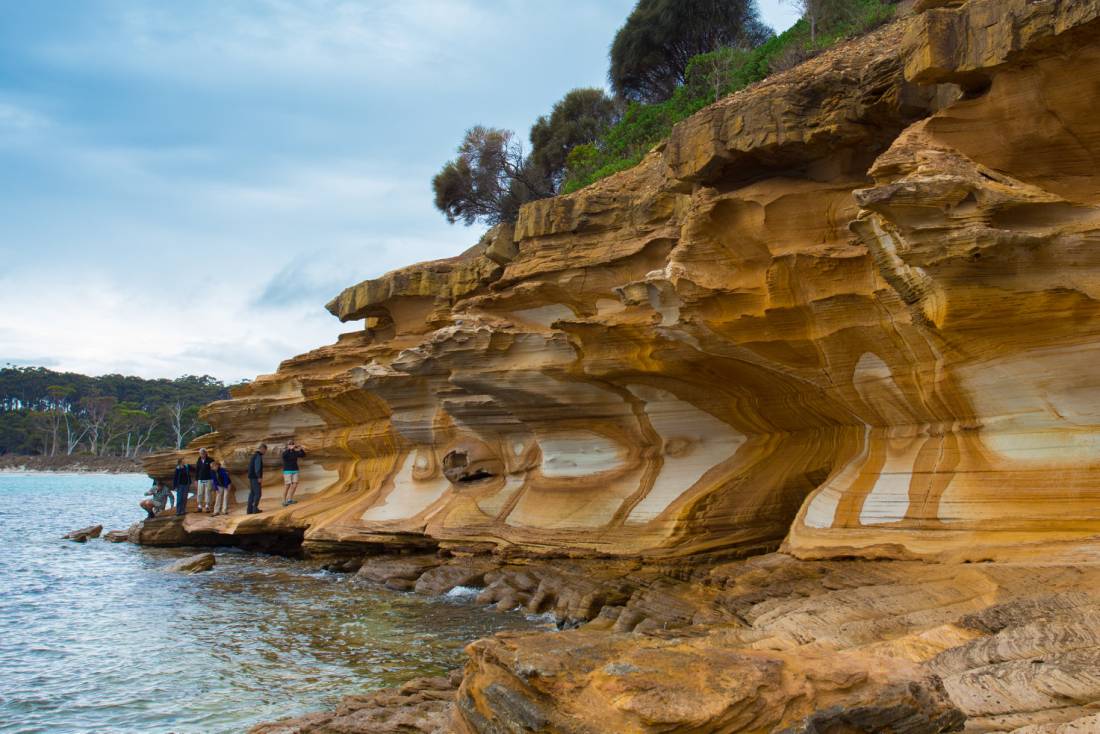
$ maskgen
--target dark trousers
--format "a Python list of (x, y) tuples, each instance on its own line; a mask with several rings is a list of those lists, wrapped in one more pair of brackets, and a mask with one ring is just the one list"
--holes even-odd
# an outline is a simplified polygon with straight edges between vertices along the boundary
[(247, 505), (247, 514), (253, 514), (259, 512), (259, 505), (262, 493), (260, 481), (255, 478), (249, 478), (250, 488)]
[(186, 514), (189, 486), (181, 486), (176, 488), (176, 516)]

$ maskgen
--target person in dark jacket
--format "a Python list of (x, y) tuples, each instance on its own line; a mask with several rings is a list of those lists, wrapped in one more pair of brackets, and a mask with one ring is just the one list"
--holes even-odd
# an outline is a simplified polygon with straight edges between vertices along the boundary
[(214, 501), (213, 482), (213, 460), (208, 454), (205, 448), (199, 448), (199, 456), (195, 465), (195, 477), (197, 488), (197, 508), (199, 512), (213, 512)]
[(182, 459), (178, 459), (173, 478), (173, 487), (176, 493), (176, 512), (177, 516), (186, 514), (186, 510), (191, 481), (191, 472), (189, 466), (185, 464)]
[(248, 475), (250, 486), (246, 514), (255, 514), (260, 512), (259, 505), (262, 493), (263, 471), (263, 457), (266, 453), (268, 448), (266, 444), (260, 444), (257, 450), (251, 457), (248, 470)]
[(296, 503), (294, 495), (298, 486), (299, 478), (299, 469), (298, 460), (306, 455), (304, 448), (292, 439), (287, 443), (282, 455), (284, 487), (283, 507)]
[(232, 487), (230, 477), (228, 471), (217, 461), (213, 461), (213, 480), (215, 495), (213, 515), (227, 515), (229, 498)]

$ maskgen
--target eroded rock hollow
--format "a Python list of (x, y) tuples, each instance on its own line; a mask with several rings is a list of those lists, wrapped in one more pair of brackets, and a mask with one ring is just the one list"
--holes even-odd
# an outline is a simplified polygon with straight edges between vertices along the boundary
[[(457, 258), (417, 265), (348, 288), (327, 306), (340, 320), (361, 325), (332, 345), (291, 359), (204, 413), (217, 431), (196, 441), (227, 461), (240, 489), (250, 450), (294, 436), (308, 446), (298, 504), (277, 509), (278, 488), (260, 516), (188, 517), (186, 532), (240, 535), (298, 531), (308, 549), (403, 546), (525, 557), (562, 556), (677, 562), (740, 557), (781, 549), (783, 584), (830, 558), (918, 560), (961, 615), (1019, 597), (1040, 575), (982, 575), (979, 592), (951, 583), (964, 561), (1087, 565), (1097, 560), (1100, 504), (1100, 6), (1095, 0), (922, 0), (892, 24), (714, 104), (686, 121), (638, 166), (570, 195), (526, 205), (515, 227), (501, 226)], [(970, 641), (1005, 628), (958, 625), (912, 600), (889, 607), (909, 621), (858, 637), (826, 624), (772, 645), (753, 619), (725, 615), (753, 633), (710, 626), (692, 641), (627, 641), (602, 633), (585, 691), (554, 682), (566, 653), (549, 642), (477, 642), (459, 700), (463, 726), (489, 732), (506, 700), (558, 701), (537, 725), (563, 731), (601, 707), (615, 709), (590, 730), (717, 731), (801, 731), (950, 731), (963, 725), (988, 732), (1072, 720), (1100, 690), (1032, 701), (1018, 690), (981, 704), (969, 670), (1008, 659)], [(661, 649), (667, 660), (729, 655), (705, 664), (750, 672), (774, 716), (745, 719), (715, 698), (712, 713), (662, 722), (655, 708), (624, 714), (603, 665), (645, 670)], [(812, 719), (841, 699), (858, 709), (876, 697), (897, 703), (911, 720)], [(1094, 604), (1085, 576), (1057, 582), (1078, 607)], [(881, 646), (859, 660), (827, 654), (873, 644)], [(887, 574), (872, 586), (908, 591), (906, 578)], [(174, 454), (146, 463), (155, 475), (170, 474)], [(524, 680), (519, 659), (551, 671)], [(792, 684), (821, 694), (794, 704)], [(1030, 609), (1057, 617), (1064, 608), (1037, 602)], [(956, 657), (929, 659), (965, 642)], [(880, 647), (903, 636), (911, 646)]]

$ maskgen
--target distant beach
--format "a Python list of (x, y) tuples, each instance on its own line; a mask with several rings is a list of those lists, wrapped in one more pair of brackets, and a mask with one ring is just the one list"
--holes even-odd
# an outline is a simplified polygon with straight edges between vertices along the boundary
[(13, 472), (25, 473), (38, 472), (67, 473), (104, 473), (111, 474), (142, 473), (140, 463), (137, 459), (111, 456), (65, 455), (52, 456), (0, 454), (0, 472), (8, 473)]

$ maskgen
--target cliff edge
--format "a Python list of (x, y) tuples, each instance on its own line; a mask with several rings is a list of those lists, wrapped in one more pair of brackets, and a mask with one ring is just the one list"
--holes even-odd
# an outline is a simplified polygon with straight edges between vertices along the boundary
[[(442, 543), (507, 545), (538, 551), (663, 556), (785, 547), (797, 556), (884, 555), (979, 559), (1016, 556), (1022, 544), (1085, 545), (1100, 529), (1100, 473), (1095, 468), (1100, 426), (1100, 380), (1091, 368), (1100, 348), (1096, 298), (1100, 130), (1093, 103), (1100, 73), (1096, 2), (923, 2), (924, 11), (723, 100), (687, 120), (637, 167), (570, 195), (528, 204), (515, 227), (501, 227), (460, 257), (410, 267), (348, 288), (328, 305), (338, 318), (365, 324), (331, 346), (291, 359), (204, 413), (217, 432), (199, 440), (240, 472), (253, 446), (294, 436), (312, 448), (300, 491), (301, 504), (256, 518), (231, 517), (217, 530), (237, 534), (258, 525), (303, 528), (307, 541), (366, 541), (373, 535), (420, 534)], [(153, 474), (167, 474), (171, 455), (147, 462)]]

